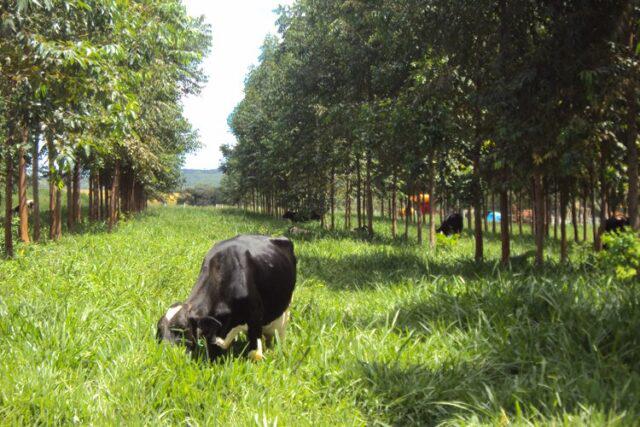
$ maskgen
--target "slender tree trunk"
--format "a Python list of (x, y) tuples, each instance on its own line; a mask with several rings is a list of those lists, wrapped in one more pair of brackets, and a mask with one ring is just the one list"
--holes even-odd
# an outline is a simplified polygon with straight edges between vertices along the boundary
[(501, 221), (500, 227), (501, 231), (501, 260), (504, 265), (508, 264), (510, 260), (510, 252), (509, 211), (509, 205), (508, 190), (503, 188), (500, 192), (500, 208), (502, 216)]
[(492, 207), (491, 207), (493, 215), (492, 222), (492, 232), (495, 236), (496, 232), (496, 221), (497, 223), (496, 214), (496, 207), (495, 196), (495, 192), (491, 192), (491, 201)]
[(572, 198), (571, 203), (571, 212), (573, 231), (574, 242), (579, 243), (580, 241), (577, 210), (575, 198)]
[(556, 239), (557, 241), (558, 235), (558, 214), (559, 210), (558, 209), (559, 203), (558, 198), (559, 198), (557, 193), (552, 197), (554, 197), (553, 206), (553, 233), (554, 239)]
[(332, 231), (335, 230), (335, 219), (336, 191), (336, 187), (335, 178), (336, 180), (335, 168), (332, 168), (331, 174), (330, 195), (330, 228)]
[(551, 211), (551, 196), (547, 195), (544, 200), (545, 205), (545, 237), (548, 239), (550, 236)]
[(19, 229), (21, 242), (30, 243), (28, 218), (27, 193), (27, 181), (26, 170), (25, 147), (28, 142), (28, 130), (25, 126), (23, 129), (23, 139), (18, 151), (19, 161), (19, 179), (18, 184), (19, 206), (19, 211), (20, 225)]
[(4, 155), (5, 159), (5, 170), (6, 174), (5, 179), (5, 207), (4, 230), (4, 243), (5, 255), (8, 259), (14, 257), (13, 246), (12, 221), (13, 217), (13, 166), (12, 143), (11, 136), (9, 136), (6, 142)]
[(41, 239), (40, 205), (39, 194), (39, 139), (36, 133), (32, 147), (32, 178), (33, 206), (32, 210), (33, 224), (33, 239), (36, 243)]
[(72, 232), (74, 229), (73, 201), (73, 193), (72, 189), (73, 181), (71, 173), (68, 173), (65, 179), (66, 192), (67, 198), (67, 212), (66, 210), (67, 224), (68, 232)]
[(351, 178), (349, 175), (346, 180), (345, 203), (345, 222), (344, 226), (345, 230), (350, 230), (351, 226), (351, 193), (352, 189)]
[(95, 178), (93, 169), (90, 170), (89, 179), (89, 203), (88, 207), (89, 211), (89, 221), (95, 221), (94, 211), (95, 207), (94, 198), (95, 189), (94, 182)]
[(523, 235), (523, 215), (522, 208), (523, 210), (522, 201), (522, 196), (520, 193), (518, 196), (518, 202), (517, 200), (518, 205), (517, 210), (518, 208), (518, 223), (519, 235)]
[(56, 241), (60, 239), (62, 235), (61, 196), (61, 192), (57, 184), (56, 176), (57, 172), (55, 168), (55, 160), (56, 154), (52, 135), (48, 133), (47, 140), (47, 146), (49, 166), (49, 186), (50, 196), (49, 201), (50, 223), (49, 236), (51, 240)]
[(410, 199), (411, 198), (407, 197), (405, 203), (405, 223), (404, 238), (407, 242), (408, 240), (409, 226), (411, 215), (411, 206)]
[(80, 160), (78, 159), (75, 164), (73, 171), (73, 223), (76, 227), (81, 221), (81, 209), (80, 186), (80, 170), (81, 166), (80, 164)]
[(372, 177), (371, 173), (372, 165), (371, 153), (367, 151), (366, 160), (366, 200), (367, 222), (367, 226), (369, 235), (372, 236), (374, 235), (373, 219), (374, 211), (373, 198), (372, 187), (371, 183)]
[(477, 142), (476, 152), (474, 153), (473, 164), (473, 179), (472, 196), (474, 200), (475, 222), (474, 230), (475, 230), (475, 262), (481, 262), (484, 256), (483, 251), (483, 231), (482, 227), (483, 223), (483, 216), (484, 216), (486, 227), (486, 215), (483, 215), (483, 199), (480, 178), (480, 149), (481, 147), (480, 142)]
[(566, 223), (567, 211), (567, 191), (565, 187), (565, 184), (561, 184), (560, 197), (560, 231), (561, 237), (560, 248), (561, 246), (560, 255), (560, 261), (564, 263), (568, 260), (567, 239)]
[(583, 237), (583, 241), (587, 243), (587, 204), (586, 197), (583, 197), (581, 202), (582, 212)]
[(356, 203), (358, 227), (359, 228), (363, 227), (362, 214), (362, 196), (361, 198), (362, 190), (362, 183), (360, 162), (360, 158), (358, 155), (356, 158), (356, 180), (357, 178), (356, 187)]
[(512, 206), (513, 204), (513, 193), (508, 193), (508, 204), (507, 209), (508, 207), (509, 228), (509, 233), (511, 237), (513, 234), (513, 223), (514, 225), (513, 212)]
[(434, 214), (434, 210), (436, 202), (435, 185), (435, 177), (436, 169), (435, 165), (432, 165), (429, 183), (429, 207), (428, 211), (429, 221), (429, 244), (431, 248), (435, 248), (436, 244), (436, 230)]
[(596, 207), (595, 203), (596, 195), (595, 183), (592, 188), (591, 194), (590, 196), (591, 210), (592, 230), (593, 238), (594, 250), (599, 250), (599, 244), (598, 231), (596, 213)]
[(484, 195), (482, 195), (483, 209), (484, 209), (483, 216), (484, 228), (484, 232), (488, 234), (489, 230), (488, 219), (488, 212), (489, 214), (488, 207), (488, 196)]
[(395, 239), (397, 236), (397, 178), (394, 172), (393, 179), (391, 207), (392, 229), (392, 237)]
[(607, 215), (607, 193), (608, 189), (606, 180), (605, 169), (605, 155), (604, 148), (601, 152), (600, 165), (600, 216), (599, 214), (600, 223), (598, 228), (597, 239), (595, 246), (597, 251), (602, 249), (602, 240), (601, 238), (604, 231)]
[(418, 211), (416, 226), (417, 236), (417, 241), (419, 245), (422, 245), (423, 241), (422, 234), (422, 216), (420, 210), (420, 204), (419, 197), (420, 196), (416, 195), (416, 208)]
[(630, 90), (630, 95), (627, 100), (628, 104), (626, 144), (627, 145), (628, 167), (627, 171), (628, 175), (628, 196), (627, 200), (628, 210), (628, 214), (631, 225), (634, 230), (640, 229), (640, 221), (638, 209), (639, 188), (638, 167), (638, 146), (637, 141), (638, 133), (637, 122), (638, 118), (636, 105), (637, 101), (636, 97), (634, 96), (635, 88), (631, 86)]
[(535, 225), (536, 259), (536, 263), (538, 266), (542, 266), (544, 262), (544, 247), (545, 225), (544, 193), (543, 182), (544, 182), (542, 173), (537, 170), (534, 174), (534, 191), (535, 201), (534, 199), (535, 207)]
[(120, 166), (118, 162), (116, 162), (115, 165), (111, 188), (110, 192), (109, 205), (109, 211), (108, 230), (112, 231), (117, 222), (118, 217), (117, 206), (118, 192), (118, 188), (120, 177)]
[(99, 196), (100, 200), (99, 205), (100, 203), (99, 214), (99, 220), (104, 220), (106, 216), (105, 214), (106, 196), (106, 187), (104, 182), (104, 175), (100, 173), (99, 178), (100, 183), (99, 186)]

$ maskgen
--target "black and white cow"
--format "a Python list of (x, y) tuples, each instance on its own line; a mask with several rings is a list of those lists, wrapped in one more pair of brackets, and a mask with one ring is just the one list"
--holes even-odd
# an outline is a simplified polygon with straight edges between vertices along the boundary
[(188, 299), (183, 303), (174, 304), (158, 322), (157, 338), (178, 344), (183, 342), (191, 352), (196, 350), (198, 339), (204, 338), (209, 356), (213, 358), (227, 350), (237, 335), (243, 331), (247, 332), (249, 343), (249, 357), (256, 361), (263, 359), (262, 338), (263, 334), (268, 340), (277, 335), (283, 340), (289, 315), (288, 311), (296, 281), (296, 261), (293, 244), (289, 239), (252, 235), (243, 235), (216, 244), (205, 256), (200, 273)]
[[(26, 205), (28, 212), (31, 212), (33, 210), (34, 204), (35, 202), (32, 200), (30, 199), (26, 201)], [(20, 205), (13, 207), (13, 213), (15, 214), (19, 214)]]
[(435, 232), (442, 233), (447, 236), (454, 234), (460, 234), (463, 229), (463, 218), (461, 214), (457, 213), (454, 213), (447, 216), (440, 227)]

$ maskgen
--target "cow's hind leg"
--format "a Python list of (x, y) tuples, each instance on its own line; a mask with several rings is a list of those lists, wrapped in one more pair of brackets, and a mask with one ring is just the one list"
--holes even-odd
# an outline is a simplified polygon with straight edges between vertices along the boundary
[(267, 344), (271, 344), (277, 333), (279, 341), (283, 341), (285, 337), (286, 329), (286, 325), (290, 317), (290, 313), (287, 309), (281, 316), (269, 324), (263, 327), (263, 333), (267, 342)]

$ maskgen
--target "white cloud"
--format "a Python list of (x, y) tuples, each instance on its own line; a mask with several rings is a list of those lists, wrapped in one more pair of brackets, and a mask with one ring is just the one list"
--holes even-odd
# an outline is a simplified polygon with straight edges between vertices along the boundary
[(277, 17), (273, 11), (281, 4), (292, 4), (294, 0), (184, 0), (189, 13), (194, 16), (203, 15), (212, 27), (213, 33), (212, 50), (203, 67), (209, 78), (209, 82), (199, 97), (190, 97), (184, 100), (186, 116), (194, 127), (198, 129), (203, 147), (200, 151), (188, 157), (186, 167), (196, 169), (210, 169), (218, 167), (221, 159), (220, 146), (236, 141), (227, 126), (227, 118), (237, 104), (243, 97), (244, 80), (249, 67), (257, 63), (261, 45), (267, 34), (276, 32), (275, 21)]

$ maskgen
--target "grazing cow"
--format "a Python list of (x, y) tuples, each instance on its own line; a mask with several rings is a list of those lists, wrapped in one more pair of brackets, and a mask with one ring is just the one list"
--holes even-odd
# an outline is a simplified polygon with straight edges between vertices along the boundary
[(611, 217), (606, 220), (604, 228), (605, 232), (613, 232), (617, 233), (624, 230), (626, 227), (630, 226), (630, 222), (628, 218), (623, 216), (614, 216), (616, 217)]
[(322, 214), (317, 211), (311, 211), (307, 213), (301, 213), (296, 211), (292, 211), (288, 210), (282, 217), (284, 219), (289, 220), (293, 222), (304, 222), (318, 220), (322, 220)]
[(216, 244), (206, 255), (198, 278), (188, 299), (183, 303), (174, 304), (158, 322), (157, 339), (176, 343), (184, 343), (190, 351), (195, 352), (199, 338), (204, 338), (209, 356), (214, 358), (228, 348), (241, 331), (247, 331), (249, 342), (250, 358), (257, 361), (262, 359), (262, 334), (270, 340), (277, 332), (280, 338), (284, 338), (284, 331), (296, 278), (296, 260), (292, 241), (286, 238), (272, 238), (254, 235), (243, 235)]
[(447, 216), (440, 227), (435, 231), (439, 233), (443, 233), (445, 236), (449, 236), (453, 234), (460, 234), (463, 229), (463, 216), (459, 213), (454, 213)]
[[(26, 203), (27, 208), (29, 212), (31, 212), (33, 208), (34, 204), (34, 201), (32, 200), (27, 200)], [(19, 214), (20, 205), (13, 207), (13, 213), (15, 214)]]

